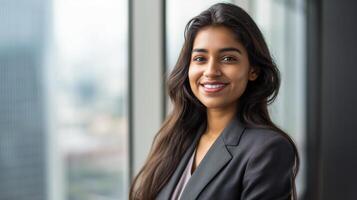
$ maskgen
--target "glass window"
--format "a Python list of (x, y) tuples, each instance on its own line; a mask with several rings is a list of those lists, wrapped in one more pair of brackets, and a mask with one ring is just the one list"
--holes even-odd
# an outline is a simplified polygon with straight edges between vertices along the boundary
[(49, 126), (49, 157), (50, 175), (49, 180), (52, 187), (50, 196), (54, 198), (73, 200), (108, 199), (127, 199), (128, 187), (128, 115), (127, 111), (128, 55), (127, 43), (128, 39), (128, 8), (126, 0), (75, 0), (53, 0), (53, 19), (51, 23), (51, 35), (48, 47), (49, 51), (45, 66), (48, 86)]
[(128, 142), (127, 83), (128, 55), (127, 44), (128, 36), (127, 31), (128, 11), (127, 0), (75, 0), (5, 0), (0, 2), (0, 154), (0, 199), (33, 200), (58, 200), (127, 199), (128, 183)]

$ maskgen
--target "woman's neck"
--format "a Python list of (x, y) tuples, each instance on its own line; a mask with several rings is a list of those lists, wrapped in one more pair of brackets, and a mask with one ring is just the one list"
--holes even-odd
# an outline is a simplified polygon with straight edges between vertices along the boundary
[(207, 128), (205, 134), (206, 134), (211, 137), (215, 138), (219, 136), (223, 130), (236, 114), (236, 107), (232, 107), (234, 108), (218, 109), (214, 108), (210, 109), (207, 109)]

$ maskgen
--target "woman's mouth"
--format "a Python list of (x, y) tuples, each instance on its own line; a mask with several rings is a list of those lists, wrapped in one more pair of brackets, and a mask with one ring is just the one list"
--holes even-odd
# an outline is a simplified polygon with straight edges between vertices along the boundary
[(224, 89), (228, 84), (224, 83), (203, 83), (202, 85), (201, 83), (202, 89), (203, 87), (204, 92), (209, 93), (217, 93)]

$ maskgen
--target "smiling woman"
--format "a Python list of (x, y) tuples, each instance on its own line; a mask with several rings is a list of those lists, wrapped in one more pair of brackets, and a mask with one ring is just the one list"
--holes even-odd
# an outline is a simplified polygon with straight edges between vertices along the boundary
[(289, 136), (271, 121), (267, 107), (275, 98), (278, 92), (280, 81), (279, 72), (271, 57), (270, 53), (262, 35), (256, 24), (244, 10), (232, 4), (219, 3), (214, 5), (189, 21), (186, 27), (184, 44), (177, 62), (168, 80), (168, 86), (169, 94), (173, 104), (173, 110), (157, 134), (147, 161), (134, 180), (131, 188), (130, 199), (175, 199), (240, 199), (244, 200), (257, 199), (271, 200), (280, 199), (296, 199), (295, 180), (299, 164), (298, 152), (294, 143)]
[(235, 39), (234, 35), (231, 30), (223, 26), (209, 26), (199, 31), (195, 39), (192, 52), (192, 57), (189, 69), (189, 74), (190, 86), (195, 96), (208, 108), (217, 108), (231, 110), (236, 110), (237, 104), (237, 100), (243, 93), (249, 80), (251, 81), (255, 80), (257, 76), (253, 67), (250, 66), (247, 53), (243, 45)]

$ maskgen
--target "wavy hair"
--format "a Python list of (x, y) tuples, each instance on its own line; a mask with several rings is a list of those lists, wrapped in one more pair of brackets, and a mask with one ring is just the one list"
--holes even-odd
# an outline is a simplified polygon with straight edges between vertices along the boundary
[(227, 3), (217, 3), (190, 20), (187, 24), (185, 30), (185, 38), (183, 46), (176, 64), (169, 76), (167, 82), (168, 93), (173, 105), (173, 109), (166, 119), (155, 137), (148, 157), (144, 165), (137, 175), (134, 179), (130, 190), (129, 199), (134, 200), (150, 200), (154, 199), (169, 180), (187, 149), (190, 145), (199, 127), (203, 125), (207, 126), (206, 115), (206, 108), (194, 95), (190, 87), (188, 77), (188, 73), (193, 45), (194, 40), (198, 32), (203, 28), (209, 26), (224, 26), (228, 28), (233, 32), (237, 39), (246, 49), (248, 53), (248, 58), (250, 63), (258, 73), (258, 78), (254, 81), (249, 81), (245, 91), (239, 100), (238, 108), (239, 118), (246, 127), (260, 127), (274, 130), (289, 140), (294, 148), (295, 154), (295, 161), (292, 180), (292, 198), (297, 200), (295, 181), (299, 166), (299, 158), (297, 149), (292, 139), (272, 122), (267, 108), (269, 104), (273, 102), (278, 93), (280, 84), (280, 74), (278, 69), (272, 58), (263, 36), (260, 30), (250, 16), (242, 9), (235, 5)]

